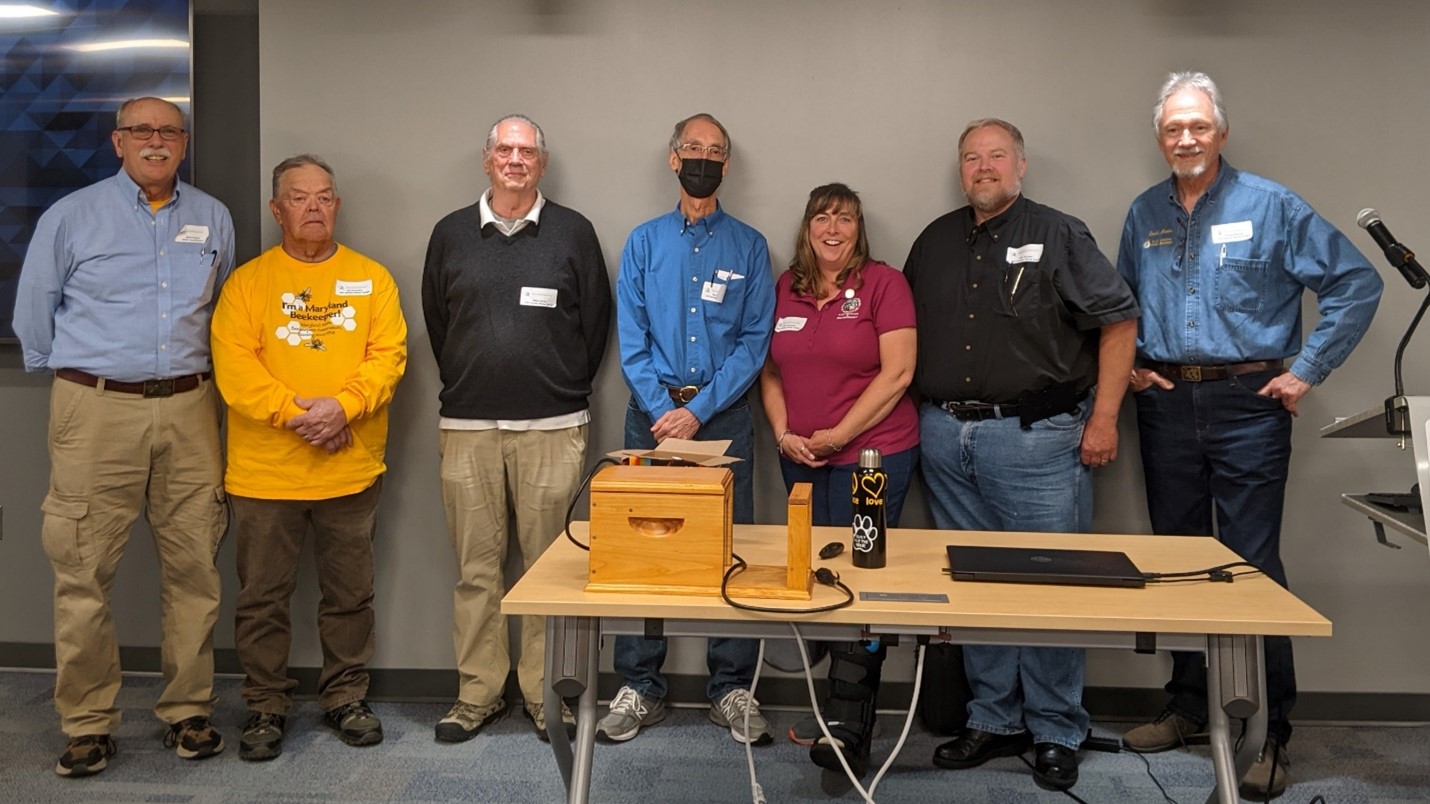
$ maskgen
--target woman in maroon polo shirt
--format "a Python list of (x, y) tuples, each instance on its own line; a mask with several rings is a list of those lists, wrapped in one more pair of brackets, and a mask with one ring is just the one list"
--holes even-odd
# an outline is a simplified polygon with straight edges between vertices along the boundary
[[(888, 479), (886, 514), (889, 527), (896, 527), (919, 455), (918, 412), (906, 392), (915, 371), (915, 310), (909, 286), (899, 270), (870, 258), (859, 195), (842, 183), (817, 186), (810, 195), (796, 241), (794, 260), (777, 282), (774, 335), (760, 378), (762, 401), (780, 452), (780, 468), (787, 490), (802, 481), (813, 485), (812, 523), (849, 528), (852, 519), (851, 482), (862, 448), (878, 448)], [(831, 732), (844, 746), (845, 757), (859, 776), (866, 771), (877, 687), (885, 649), (862, 643), (831, 645), (831, 696), (824, 709)], [(813, 718), (797, 723), (789, 734), (796, 743), (812, 745), (811, 758), (824, 768), (842, 769)]]

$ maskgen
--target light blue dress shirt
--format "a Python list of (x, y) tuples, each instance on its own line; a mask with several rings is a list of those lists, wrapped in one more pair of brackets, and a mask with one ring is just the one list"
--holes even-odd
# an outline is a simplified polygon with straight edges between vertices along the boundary
[[(1222, 159), (1217, 178), (1188, 214), (1180, 203), (1171, 177), (1146, 191), (1133, 201), (1124, 226), (1117, 268), (1136, 293), (1142, 308), (1136, 352), (1144, 359), (1182, 364), (1212, 365), (1296, 357), (1290, 372), (1307, 383), (1318, 384), (1346, 359), (1368, 329), (1380, 299), (1383, 284), (1377, 272), (1349, 239), (1289, 189), (1265, 178), (1234, 169)], [(1307, 288), (1316, 294), (1321, 320), (1302, 347), (1301, 295)]]
[(762, 234), (721, 210), (690, 224), (678, 208), (639, 226), (630, 235), (623, 251), (617, 282), (618, 335), (623, 376), (641, 408), (655, 421), (676, 407), (666, 388), (690, 385), (702, 386), (702, 391), (686, 406), (703, 424), (744, 396), (758, 375), (767, 354), (773, 327), (774, 295), (769, 250)]
[(14, 322), (28, 372), (73, 368), (107, 379), (132, 382), (211, 371), (209, 323), (219, 289), (234, 267), (234, 234), (230, 213), (218, 199), (179, 181), (170, 200), (155, 213), (137, 184), (121, 169), (116, 175), (63, 197), (40, 217), (26, 255), (18, 286)]

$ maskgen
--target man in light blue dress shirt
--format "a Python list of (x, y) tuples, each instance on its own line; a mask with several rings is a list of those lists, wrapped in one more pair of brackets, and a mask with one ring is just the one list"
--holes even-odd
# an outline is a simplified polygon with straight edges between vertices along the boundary
[[(709, 114), (697, 114), (675, 125), (666, 161), (681, 183), (678, 208), (636, 227), (624, 247), (617, 283), (617, 321), (622, 371), (632, 394), (626, 417), (625, 447), (650, 448), (668, 438), (732, 441), (728, 453), (742, 460), (734, 464), (734, 523), (753, 523), (753, 420), (745, 397), (765, 361), (773, 328), (774, 296), (768, 247), (763, 235), (723, 211), (715, 195), (730, 166), (730, 139), (724, 127)], [(667, 683), (660, 670), (666, 655), (666, 640), (627, 636), (616, 638), (613, 663), (625, 681), (598, 727), (599, 738), (623, 742), (664, 717)], [(762, 745), (773, 741), (768, 727), (749, 691), (758, 652), (756, 640), (710, 638), (708, 649), (710, 718), (739, 741)]]
[(218, 289), (234, 265), (233, 227), (229, 212), (218, 200), (176, 179), (188, 140), (182, 112), (169, 101), (146, 96), (121, 105), (112, 141), (123, 168), (114, 176), (64, 197), (40, 217), (20, 275), (14, 319), (27, 370), (54, 374), (49, 423), (50, 483), (43, 503), (42, 541), (55, 575), (56, 707), (69, 742), (54, 771), (64, 777), (86, 776), (102, 771), (117, 750), (113, 737), (121, 716), (115, 702), (121, 683), (118, 645), (109, 608), (110, 590), (132, 526), (142, 511), (150, 523), (160, 564), (162, 625), (161, 662), (165, 684), (153, 711), (168, 726), (163, 743), (185, 759), (201, 759), (220, 753), (224, 742), (209, 720), (214, 705), (212, 631), (220, 604), (220, 582), (214, 559), (227, 523), (219, 439), (220, 400), (211, 378), (209, 323)]
[[(1301, 397), (1343, 363), (1368, 329), (1381, 295), (1382, 281), (1364, 256), (1339, 231), (1292, 191), (1273, 181), (1234, 168), (1219, 155), (1230, 130), (1216, 83), (1203, 73), (1175, 73), (1165, 83), (1154, 112), (1156, 136), (1173, 175), (1134, 199), (1124, 227), (1117, 268), (1138, 296), (1143, 311), (1137, 343), (1137, 366), (1131, 374), (1152, 529), (1156, 534), (1213, 535), (1284, 587), (1288, 583), (1279, 550), (1283, 502), (1291, 449), (1291, 423)], [(1242, 795), (1257, 800), (1281, 794), (1288, 782), (1289, 713), (1297, 696), (1290, 638), (1265, 638), (1268, 735), (1259, 758), (1242, 783)], [(1125, 734), (1127, 747), (1144, 752), (1163, 751), (1205, 737), (1208, 714), (1206, 667), (1200, 654), (1175, 653), (1167, 710), (1158, 718)], [(1321, 319), (1302, 345), (1301, 296), (1308, 288), (1315, 293)]]

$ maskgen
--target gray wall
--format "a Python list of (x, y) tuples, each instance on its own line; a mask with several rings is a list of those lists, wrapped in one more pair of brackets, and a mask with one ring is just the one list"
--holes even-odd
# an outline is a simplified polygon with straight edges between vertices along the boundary
[[(1412, 2), (1204, 2), (1185, 9), (1162, 2), (959, 1), (674, 3), (651, 0), (391, 3), (372, 0), (259, 3), (261, 166), (300, 151), (319, 151), (337, 168), (345, 202), (338, 236), (393, 269), (412, 329), (410, 368), (396, 399), (379, 547), (377, 667), (449, 668), (453, 562), (441, 515), (436, 469), (436, 373), (420, 321), (420, 265), (432, 223), (483, 190), (480, 143), (495, 117), (520, 110), (543, 124), (553, 153), (544, 191), (592, 218), (613, 274), (628, 230), (676, 203), (676, 183), (665, 165), (664, 144), (674, 121), (696, 111), (712, 111), (732, 130), (736, 153), (721, 196), (726, 209), (766, 233), (778, 266), (787, 262), (805, 195), (817, 183), (842, 179), (861, 191), (875, 254), (897, 265), (924, 224), (960, 202), (953, 162), (955, 139), (967, 119), (996, 114), (1020, 124), (1028, 140), (1027, 195), (1082, 217), (1112, 257), (1129, 199), (1166, 174), (1149, 126), (1153, 94), (1169, 69), (1207, 69), (1224, 87), (1232, 121), (1228, 160), (1291, 186), (1369, 252), (1373, 244), (1353, 224), (1359, 207), (1377, 205), (1393, 230), (1413, 244), (1425, 242), (1427, 168), (1420, 147), (1426, 121), (1424, 31), (1430, 28), (1430, 7)], [(1418, 617), (1430, 603), (1430, 561), (1423, 546), (1393, 552), (1373, 545), (1368, 524), (1337, 502), (1340, 491), (1408, 488), (1414, 467), (1392, 442), (1319, 441), (1316, 430), (1333, 419), (1377, 405), (1390, 393), (1393, 349), (1420, 300), (1386, 267), (1388, 293), (1374, 326), (1348, 363), (1302, 402), (1282, 548), (1295, 591), (1336, 623), (1334, 639), (1298, 641), (1301, 689), (1308, 692), (1430, 692)], [(0, 367), (0, 434), (10, 459), (0, 471), (0, 499), (9, 514), (9, 538), (0, 544), (0, 607), (36, 613), (0, 622), (0, 642), (48, 642), (48, 568), (38, 544), (38, 503), (44, 484), (45, 381)], [(1124, 457), (1097, 477), (1097, 530), (1140, 533), (1148, 529), (1130, 408), (1123, 422)], [(157, 595), (148, 547), (129, 558), (115, 596), (122, 640), (131, 645), (157, 644)], [(619, 446), (626, 394), (612, 348), (593, 403), (593, 455)], [(1164, 679), (1164, 658), (1095, 653), (1089, 684), (1155, 687)], [(782, 522), (781, 493), (770, 439), (763, 438), (758, 458), (758, 517)], [(1410, 392), (1430, 392), (1423, 350), (1414, 348), (1405, 368)], [(311, 624), (300, 615), (295, 663), (317, 663)], [(668, 669), (701, 674), (700, 651), (682, 645)], [(904, 524), (928, 525), (926, 507), (917, 499)], [(231, 646), (231, 621), (223, 620), (217, 643)], [(260, 215), (264, 241), (275, 242), (273, 224)], [(295, 611), (313, 610), (311, 583)]]

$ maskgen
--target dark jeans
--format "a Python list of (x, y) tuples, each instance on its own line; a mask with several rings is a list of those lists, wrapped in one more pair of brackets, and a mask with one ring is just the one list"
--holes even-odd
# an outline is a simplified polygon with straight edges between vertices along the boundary
[(297, 683), (287, 675), (291, 639), (290, 602), (295, 588), (303, 543), (310, 528), (314, 535), (314, 555), (321, 596), (318, 607), (318, 631), (324, 661), (319, 680), (319, 704), (325, 712), (366, 698), (370, 679), (366, 667), (374, 651), (373, 583), (374, 579), (373, 545), (377, 507), (382, 483), (380, 477), (364, 491), (337, 498), (309, 501), (256, 499), (229, 494), (240, 584), (236, 606), (235, 649), (246, 677), (240, 690), (250, 710), (286, 715)]
[[(812, 484), (812, 525), (848, 527), (852, 524), (851, 478), (858, 469), (857, 463), (814, 468), (780, 457), (780, 470), (788, 493), (796, 483), (807, 482)], [(888, 477), (888, 482), (885, 506), (887, 527), (897, 527), (906, 495), (919, 459), (920, 449), (916, 446), (910, 449), (882, 456), (882, 466)]]
[[(1171, 392), (1154, 387), (1135, 394), (1150, 518), (1154, 534), (1215, 535), (1229, 548), (1284, 587), (1288, 584), (1279, 551), (1283, 503), (1291, 450), (1291, 417), (1278, 400), (1255, 394), (1274, 374), (1254, 373), (1219, 381), (1179, 382)], [(1289, 716), (1297, 695), (1291, 641), (1286, 637), (1265, 637), (1268, 731), (1284, 744), (1291, 736)], [(1173, 674), (1165, 689), (1173, 696), (1168, 709), (1201, 724), (1208, 720), (1206, 667), (1202, 654), (1173, 653)]]
[[(733, 522), (739, 524), (754, 524), (753, 475), (754, 440), (753, 421), (746, 399), (742, 398), (704, 423), (696, 434), (696, 440), (732, 440), (727, 454), (744, 459), (730, 466), (734, 476)], [(620, 635), (615, 640), (613, 655), (615, 670), (622, 675), (625, 684), (645, 697), (657, 700), (665, 699), (668, 691), (667, 681), (660, 671), (667, 653), (667, 640)], [(709, 638), (707, 652), (707, 665), (710, 673), (706, 694), (713, 703), (734, 689), (750, 687), (758, 654), (758, 640)], [(632, 399), (627, 410), (625, 430), (625, 449), (650, 449), (657, 445), (650, 431), (653, 421)]]

